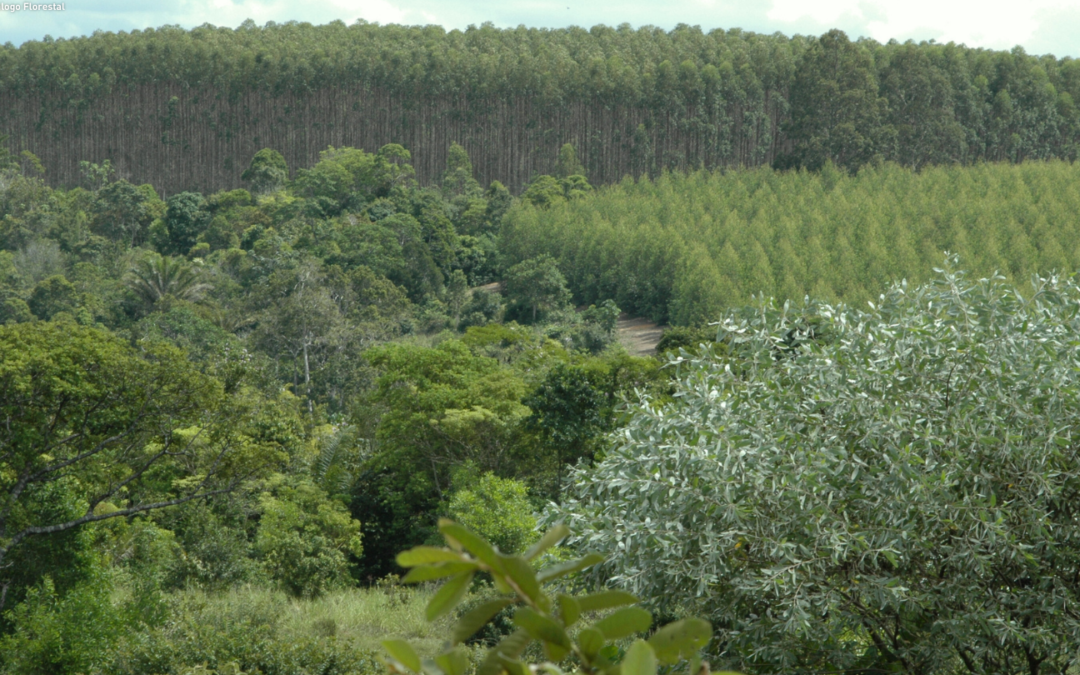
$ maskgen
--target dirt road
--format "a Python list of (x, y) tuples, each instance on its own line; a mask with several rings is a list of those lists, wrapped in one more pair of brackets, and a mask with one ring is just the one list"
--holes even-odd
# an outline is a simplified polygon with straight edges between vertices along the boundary
[(645, 318), (637, 317), (633, 318), (624, 313), (619, 318), (617, 325), (617, 332), (620, 341), (632, 355), (642, 356), (655, 354), (655, 348), (663, 333), (663, 328)]

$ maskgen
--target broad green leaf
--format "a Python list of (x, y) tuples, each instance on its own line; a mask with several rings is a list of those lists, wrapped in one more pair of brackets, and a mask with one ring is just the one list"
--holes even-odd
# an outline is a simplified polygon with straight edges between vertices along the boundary
[(582, 652), (583, 652), (591, 658), (598, 654), (606, 643), (604, 634), (595, 628), (585, 628), (577, 635), (577, 642)]
[(538, 582), (543, 583), (570, 574), (577, 572), (600, 563), (604, 561), (604, 557), (598, 554), (592, 553), (587, 555), (583, 558), (555, 565), (540, 571), (537, 575)]
[(435, 594), (429, 602), (426, 609), (426, 617), (428, 621), (433, 621), (451, 611), (460, 601), (468, 590), (475, 572), (470, 571), (450, 578)]
[(522, 556), (527, 560), (533, 560), (549, 548), (556, 545), (568, 536), (570, 532), (569, 528), (563, 523), (560, 523), (555, 526), (546, 532), (540, 540), (526, 551)]
[(451, 640), (455, 644), (467, 640), (503, 609), (511, 603), (510, 598), (501, 598), (484, 603), (474, 608), (461, 617), (455, 626)]
[(615, 640), (648, 630), (651, 624), (651, 614), (640, 608), (633, 607), (618, 610), (596, 623), (594, 627), (603, 633), (608, 640)]
[(666, 625), (655, 633), (648, 641), (653, 648), (658, 659), (663, 663), (673, 664), (696, 653), (707, 644), (712, 634), (711, 625), (706, 621), (694, 618), (689, 618)]
[(532, 675), (531, 671), (525, 663), (516, 659), (502, 658), (501, 663), (509, 675)]
[(415, 567), (409, 571), (402, 580), (403, 583), (416, 583), (443, 578), (471, 570), (477, 569), (476, 563), (443, 563), (435, 565), (426, 565)]
[(398, 554), (396, 559), (399, 566), (408, 568), (420, 565), (444, 562), (464, 562), (460, 554), (448, 549), (425, 546), (419, 546)]
[(515, 591), (507, 582), (505, 576), (501, 573), (493, 573), (492, 578), (496, 589), (500, 594), (509, 595), (515, 595)]
[(439, 530), (445, 536), (455, 541), (465, 548), (471, 554), (494, 570), (500, 570), (500, 558), (494, 549), (486, 540), (462, 526), (447, 519), (439, 519)]
[(513, 620), (515, 624), (527, 631), (533, 638), (565, 648), (570, 648), (570, 641), (563, 628), (554, 620), (528, 607), (518, 607)]
[(571, 649), (548, 642), (544, 642), (543, 645), (545, 656), (547, 661), (557, 663), (563, 661), (569, 654)]
[(636, 603), (639, 599), (632, 594), (622, 591), (612, 590), (610, 591), (604, 591), (576, 598), (581, 611), (598, 611)]
[(498, 675), (503, 668), (502, 658), (517, 659), (532, 640), (526, 631), (520, 629), (502, 639), (495, 648), (489, 650), (485, 658), (477, 668), (476, 675)]
[(535, 573), (529, 563), (522, 558), (506, 556), (501, 556), (501, 568), (511, 580), (530, 601), (538, 602), (541, 596), (541, 590)]
[(421, 660), (412, 647), (407, 641), (399, 639), (382, 640), (382, 645), (393, 658), (415, 673), (421, 672)]
[(621, 675), (656, 675), (657, 669), (657, 658), (651, 646), (646, 642), (639, 639), (631, 645), (621, 663)]
[(560, 607), (561, 615), (564, 625), (571, 626), (578, 621), (581, 611), (580, 606), (577, 599), (560, 593), (558, 600)]
[(459, 648), (448, 651), (435, 657), (434, 661), (446, 675), (464, 675), (467, 671), (469, 667), (469, 659), (465, 650), (459, 647)]

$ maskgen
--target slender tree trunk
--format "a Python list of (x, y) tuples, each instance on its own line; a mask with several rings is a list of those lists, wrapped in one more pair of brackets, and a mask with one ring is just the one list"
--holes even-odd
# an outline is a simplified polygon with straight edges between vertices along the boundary
[(307, 401), (309, 410), (309, 414), (313, 414), (313, 405), (310, 394), (310, 365), (308, 348), (309, 344), (306, 340), (303, 345), (304, 365), (304, 372), (305, 394)]

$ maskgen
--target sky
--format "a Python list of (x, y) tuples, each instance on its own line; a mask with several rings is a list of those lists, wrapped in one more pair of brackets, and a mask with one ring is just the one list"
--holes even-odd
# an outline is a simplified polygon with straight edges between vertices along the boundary
[(87, 35), (97, 30), (128, 31), (175, 23), (188, 28), (206, 23), (233, 28), (249, 18), (260, 24), (294, 20), (320, 24), (339, 19), (349, 24), (361, 19), (374, 23), (437, 24), (449, 29), (461, 29), (489, 21), (499, 27), (552, 27), (630, 24), (635, 27), (651, 25), (669, 29), (680, 23), (700, 26), (705, 30), (739, 28), (760, 33), (817, 34), (839, 27), (853, 37), (868, 37), (881, 41), (932, 40), (996, 49), (1010, 49), (1018, 45), (1033, 54), (1080, 57), (1080, 0), (767, 0), (204, 0), (65, 0), (62, 5), (54, 0), (36, 0), (37, 8), (20, 1), (0, 0), (0, 42), (21, 45), (24, 41)]

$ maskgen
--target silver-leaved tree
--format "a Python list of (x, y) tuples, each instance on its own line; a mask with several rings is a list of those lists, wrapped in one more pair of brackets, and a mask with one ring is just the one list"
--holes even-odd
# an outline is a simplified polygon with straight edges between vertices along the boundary
[(714, 662), (756, 672), (1063, 673), (1076, 669), (1080, 637), (1080, 287), (1073, 278), (1039, 278), (1022, 294), (999, 278), (969, 281), (951, 258), (933, 283), (916, 288), (899, 283), (866, 311), (814, 303), (797, 310), (765, 303), (756, 310), (728, 315), (718, 329), (730, 348), (724, 357), (683, 355), (673, 366), (679, 375), (673, 404), (639, 404), (597, 468), (577, 470), (570, 496), (547, 517), (570, 523), (578, 544), (607, 555), (609, 579), (671, 613), (694, 612), (711, 619), (716, 633)]

